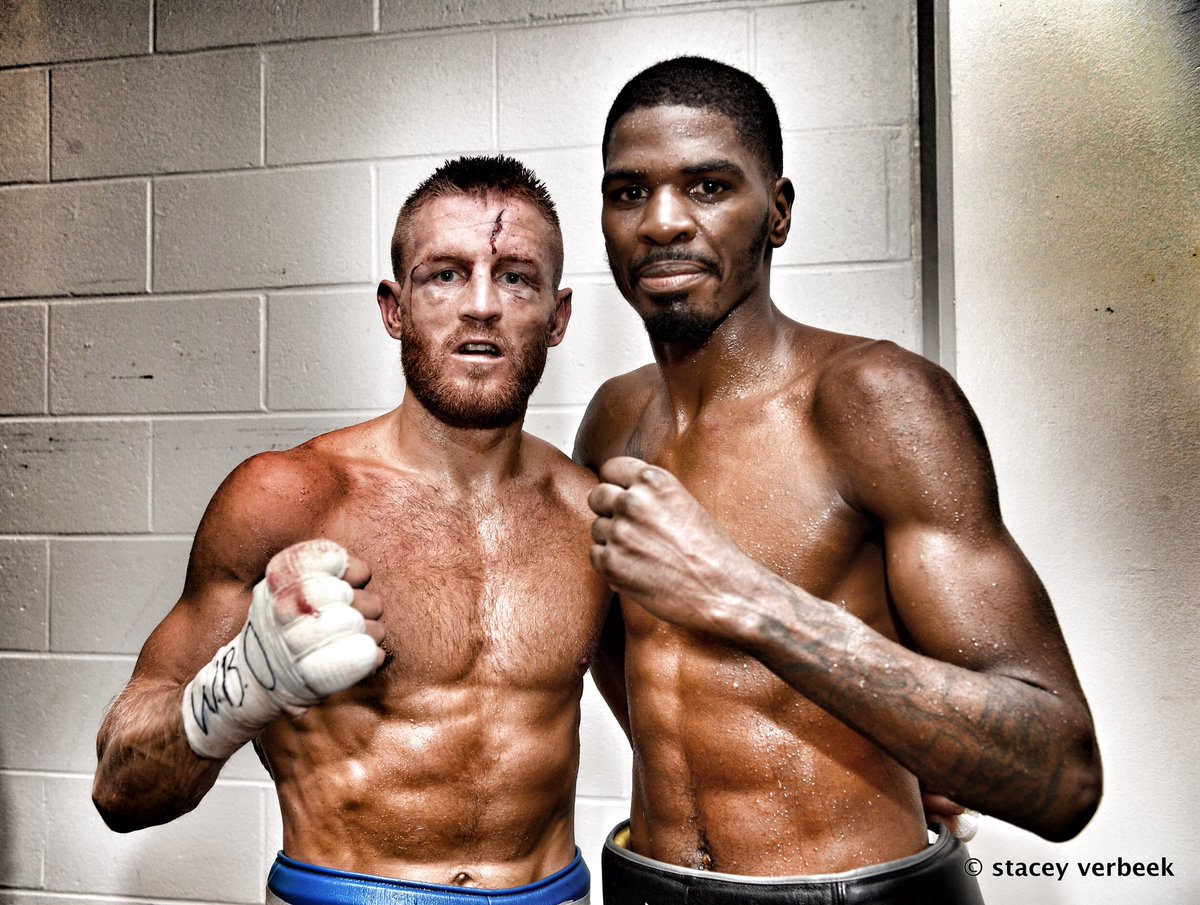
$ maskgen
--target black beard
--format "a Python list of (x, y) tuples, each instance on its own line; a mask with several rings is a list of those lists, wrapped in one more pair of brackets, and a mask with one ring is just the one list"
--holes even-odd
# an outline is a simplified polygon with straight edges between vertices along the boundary
[[(401, 363), (407, 385), (417, 400), (434, 416), (451, 426), (463, 428), (491, 429), (508, 426), (524, 418), (529, 398), (540, 379), (545, 367), (549, 344), (549, 328), (529, 345), (515, 361), (515, 370), (501, 387), (488, 394), (462, 390), (444, 381), (442, 377), (442, 362), (446, 354), (443, 349), (436, 353), (412, 324), (407, 312), (402, 312), (401, 329)], [(507, 353), (511, 351), (497, 336), (493, 341)], [(472, 337), (479, 337), (479, 331), (472, 331)], [(452, 339), (445, 349), (455, 344)]]
[[(726, 316), (745, 299), (740, 299), (724, 314), (714, 317), (704, 316), (686, 307), (686, 294), (660, 296), (657, 300), (668, 307), (644, 319), (644, 325), (650, 339), (656, 342), (701, 345), (714, 333)], [(648, 255), (629, 267), (629, 285), (634, 287), (640, 269), (649, 264), (672, 260), (696, 261), (707, 265), (719, 284), (723, 283), (724, 271), (715, 259), (682, 249), (668, 248)], [(764, 217), (750, 244), (734, 264), (735, 272), (731, 282), (736, 283), (746, 280), (762, 264), (770, 228), (770, 211)]]
[(709, 338), (724, 318), (723, 316), (715, 318), (705, 317), (685, 307), (675, 305), (683, 299), (672, 298), (667, 309), (651, 315), (644, 320), (644, 326), (650, 339), (655, 342), (672, 343), (701, 344)]

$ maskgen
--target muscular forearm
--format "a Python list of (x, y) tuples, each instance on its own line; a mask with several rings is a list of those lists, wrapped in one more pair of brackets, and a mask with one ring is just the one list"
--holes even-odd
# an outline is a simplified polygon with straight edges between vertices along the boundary
[(1089, 716), (1082, 702), (1004, 675), (977, 672), (918, 654), (880, 635), (837, 605), (817, 599), (767, 573), (763, 595), (722, 624), (731, 640), (748, 650), (794, 688), (873, 741), (927, 784), (962, 803), (1055, 840), (1073, 837), (1087, 823), (1100, 797), (1100, 770)]
[(98, 765), (93, 784), (93, 801), (108, 826), (121, 833), (167, 822), (193, 809), (212, 786), (224, 761), (201, 758), (192, 752), (184, 732), (181, 714), (182, 687), (173, 683), (150, 685), (130, 685), (113, 703), (106, 714), (97, 741)]

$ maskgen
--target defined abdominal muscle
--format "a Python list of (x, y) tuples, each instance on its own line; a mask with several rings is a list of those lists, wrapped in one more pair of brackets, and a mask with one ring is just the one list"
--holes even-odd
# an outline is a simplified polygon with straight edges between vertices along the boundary
[[(463, 869), (473, 878), (481, 864), (519, 874), (562, 855), (564, 867), (573, 852), (571, 832), (576, 757), (571, 714), (530, 722), (527, 707), (465, 710), (457, 696), (451, 696), (435, 719), (391, 714), (387, 719), (341, 720), (313, 713), (328, 725), (307, 733), (281, 728), (264, 741), (277, 787), (283, 819), (285, 853), (299, 860), (357, 872), (449, 883)], [(426, 701), (429, 710), (437, 709), (437, 701)], [(459, 865), (448, 876), (441, 875), (452, 865)]]
[(911, 855), (928, 844), (917, 779), (869, 741), (769, 674), (759, 663), (729, 659), (710, 663), (702, 676), (691, 676), (690, 670), (650, 672), (631, 704), (634, 738), (653, 739), (636, 753), (631, 846), (643, 855), (694, 869), (767, 876), (794, 875), (845, 870)]

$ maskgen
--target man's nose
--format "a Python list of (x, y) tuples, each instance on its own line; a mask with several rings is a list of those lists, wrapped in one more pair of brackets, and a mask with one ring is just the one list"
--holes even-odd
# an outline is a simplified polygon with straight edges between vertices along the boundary
[(639, 236), (646, 241), (658, 245), (669, 245), (677, 242), (690, 240), (695, 234), (695, 223), (686, 199), (671, 187), (664, 187), (653, 193), (644, 207), (639, 228)]
[(484, 322), (495, 321), (501, 315), (501, 295), (490, 273), (486, 273), (474, 273), (468, 283), (467, 290), (462, 299), (459, 312), (461, 318)]

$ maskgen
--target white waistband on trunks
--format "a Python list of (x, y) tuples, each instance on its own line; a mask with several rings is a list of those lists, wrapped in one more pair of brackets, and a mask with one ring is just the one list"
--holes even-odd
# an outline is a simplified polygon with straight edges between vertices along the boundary
[(862, 879), (892, 873), (903, 873), (925, 862), (942, 857), (954, 846), (962, 847), (944, 826), (937, 825), (936, 836), (928, 847), (917, 853), (895, 860), (835, 873), (789, 876), (760, 877), (696, 869), (660, 862), (632, 851), (628, 846), (629, 822), (624, 820), (609, 835), (604, 846), (625, 860), (668, 873), (699, 878), (725, 880), (746, 885), (787, 885), (799, 883), (821, 883)]
[(567, 867), (543, 879), (524, 886), (505, 889), (465, 888), (352, 873), (299, 862), (279, 853), (268, 875), (266, 904), (271, 905), (586, 905), (589, 901), (590, 874), (577, 848), (574, 859)]

